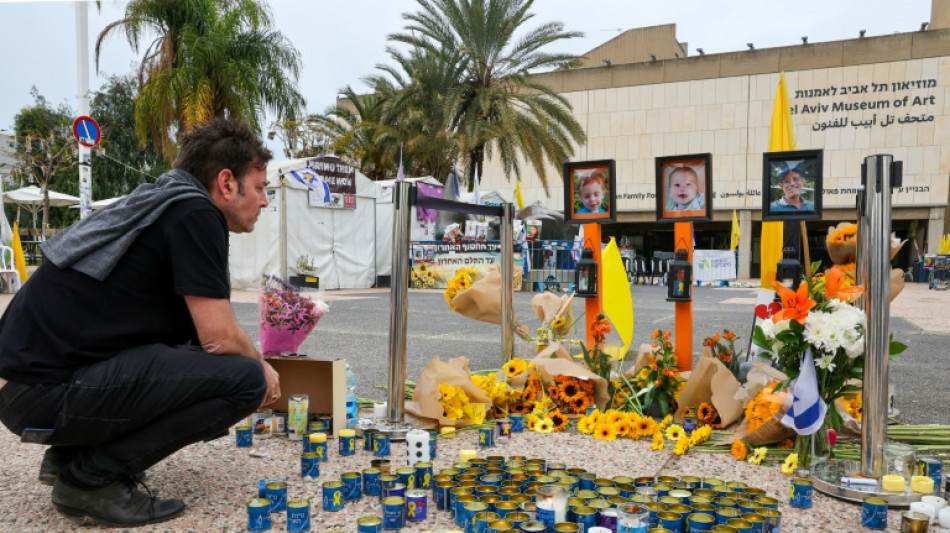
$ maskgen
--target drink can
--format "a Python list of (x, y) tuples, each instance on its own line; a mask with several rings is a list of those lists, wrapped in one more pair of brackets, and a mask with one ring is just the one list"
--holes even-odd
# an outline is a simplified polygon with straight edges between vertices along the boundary
[(377, 516), (365, 516), (357, 519), (357, 524), (358, 528), (357, 533), (381, 533), (383, 528), (383, 519)]
[(328, 481), (323, 483), (322, 490), (322, 501), (324, 511), (334, 512), (342, 510), (344, 505), (344, 490), (342, 481)]
[(288, 402), (288, 412), (287, 429), (288, 437), (292, 440), (300, 440), (308, 430), (309, 397), (305, 394), (296, 394), (289, 397)]
[(287, 484), (282, 481), (274, 481), (266, 484), (265, 489), (265, 494), (270, 503), (270, 513), (286, 511), (287, 493)]
[(862, 504), (861, 526), (866, 528), (878, 530), (885, 530), (887, 527), (888, 502), (882, 498), (876, 497), (868, 497), (863, 499)]
[(790, 506), (796, 508), (810, 508), (812, 505), (812, 483), (808, 480), (801, 478), (796, 478), (791, 481), (791, 493)]
[(266, 531), (271, 529), (270, 506), (270, 502), (265, 498), (252, 498), (247, 501), (248, 523), (248, 531), (255, 532)]
[(384, 499), (382, 503), (383, 509), (383, 529), (390, 530), (397, 530), (405, 527), (405, 499), (397, 496), (392, 496)]
[(398, 482), (404, 485), (407, 489), (411, 490), (417, 488), (416, 483), (416, 478), (415, 469), (412, 467), (401, 467), (396, 470), (396, 474), (398, 477)]
[(427, 518), (427, 492), (421, 489), (406, 490), (406, 512), (407, 520), (411, 522), (421, 522)]
[(480, 448), (494, 447), (494, 426), (483, 426), (478, 429), (478, 442)]
[(273, 411), (269, 408), (262, 408), (251, 415), (252, 430), (255, 438), (261, 439), (270, 438), (272, 434), (272, 423)]
[(933, 479), (934, 483), (934, 490), (939, 493), (941, 482), (943, 477), (942, 470), (942, 463), (940, 459), (932, 457), (921, 457), (917, 463), (917, 475), (929, 477)]
[(390, 438), (388, 434), (380, 432), (375, 435), (373, 443), (373, 455), (377, 457), (388, 457), (390, 454)]
[(311, 527), (310, 512), (310, 504), (309, 500), (303, 499), (295, 499), (287, 502), (287, 532), (303, 532), (310, 531)]
[(362, 471), (363, 493), (369, 496), (379, 496), (381, 492), (381, 484), (380, 480), (381, 472), (378, 468), (369, 467)]
[(432, 487), (432, 483), (433, 467), (431, 462), (419, 462), (414, 465), (416, 482), (416, 487), (422, 489), (427, 489)]
[(235, 432), (236, 446), (240, 448), (251, 447), (253, 440), (251, 427), (247, 425), (244, 425), (235, 427)]
[(342, 430), (339, 437), (339, 452), (341, 456), (351, 456), (355, 454), (356, 448), (356, 437), (352, 434), (346, 434), (345, 436)]
[(301, 455), (301, 477), (306, 477), (317, 478), (320, 474), (319, 464), (320, 462), (316, 453), (311, 452), (309, 453), (305, 453)]
[(362, 434), (363, 438), (363, 443), (364, 451), (373, 452), (373, 441), (374, 437), (378, 432), (378, 430), (373, 428), (368, 428), (363, 430)]
[(341, 480), (343, 484), (344, 498), (345, 501), (357, 501), (362, 497), (361, 488), (361, 476), (359, 472), (345, 472), (341, 474)]

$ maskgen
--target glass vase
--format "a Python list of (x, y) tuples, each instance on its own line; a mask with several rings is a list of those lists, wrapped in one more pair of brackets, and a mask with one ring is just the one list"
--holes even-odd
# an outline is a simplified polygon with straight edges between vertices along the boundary
[(798, 467), (799, 475), (809, 473), (818, 465), (830, 459), (832, 446), (829, 441), (828, 432), (830, 426), (827, 417), (820, 429), (811, 435), (798, 435), (795, 443), (794, 450), (798, 457)]

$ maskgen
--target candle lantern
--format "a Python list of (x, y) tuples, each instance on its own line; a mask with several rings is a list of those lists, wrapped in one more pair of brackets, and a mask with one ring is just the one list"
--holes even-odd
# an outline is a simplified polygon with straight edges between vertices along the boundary
[(790, 246), (783, 249), (783, 258), (777, 263), (776, 276), (777, 281), (793, 291), (797, 289), (803, 278), (803, 269), (801, 264), (797, 258), (797, 250)]
[(684, 249), (680, 248), (675, 252), (674, 259), (669, 263), (668, 294), (667, 301), (676, 301), (687, 302), (691, 301), (692, 266), (688, 259), (688, 252)]
[(598, 296), (598, 264), (593, 258), (593, 250), (586, 246), (583, 250), (581, 259), (577, 262), (575, 274), (575, 288), (577, 296), (585, 298), (594, 298)]

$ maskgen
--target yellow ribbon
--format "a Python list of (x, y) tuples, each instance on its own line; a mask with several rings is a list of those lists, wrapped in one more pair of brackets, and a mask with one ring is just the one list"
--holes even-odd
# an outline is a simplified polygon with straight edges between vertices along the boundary
[(341, 491), (337, 491), (333, 493), (333, 504), (336, 505), (341, 505), (342, 492)]
[(408, 517), (413, 518), (415, 517), (416, 506), (415, 502), (408, 502), (407, 507), (408, 513)]

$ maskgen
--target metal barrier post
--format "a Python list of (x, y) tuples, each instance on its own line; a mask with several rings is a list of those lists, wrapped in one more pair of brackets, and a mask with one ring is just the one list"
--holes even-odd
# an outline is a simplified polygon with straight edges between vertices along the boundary
[(890, 278), (891, 190), (893, 156), (889, 155), (877, 155), (866, 157), (862, 169), (864, 185), (863, 194), (859, 195), (859, 209), (857, 243), (856, 282), (865, 287), (865, 294), (858, 304), (865, 311), (866, 319), (863, 395), (861, 473), (879, 479), (884, 473), (884, 450), (887, 422)]
[(397, 182), (394, 189), (394, 210), (393, 249), (389, 331), (389, 355), (388, 422), (402, 422), (404, 415), (404, 395), (406, 376), (406, 353), (407, 339), (410, 226), (412, 203), (410, 199), (411, 184), (407, 182)]
[(514, 355), (514, 329), (513, 292), (513, 204), (504, 202), (501, 207), (500, 234), (501, 285), (501, 318), (503, 362), (508, 362)]

